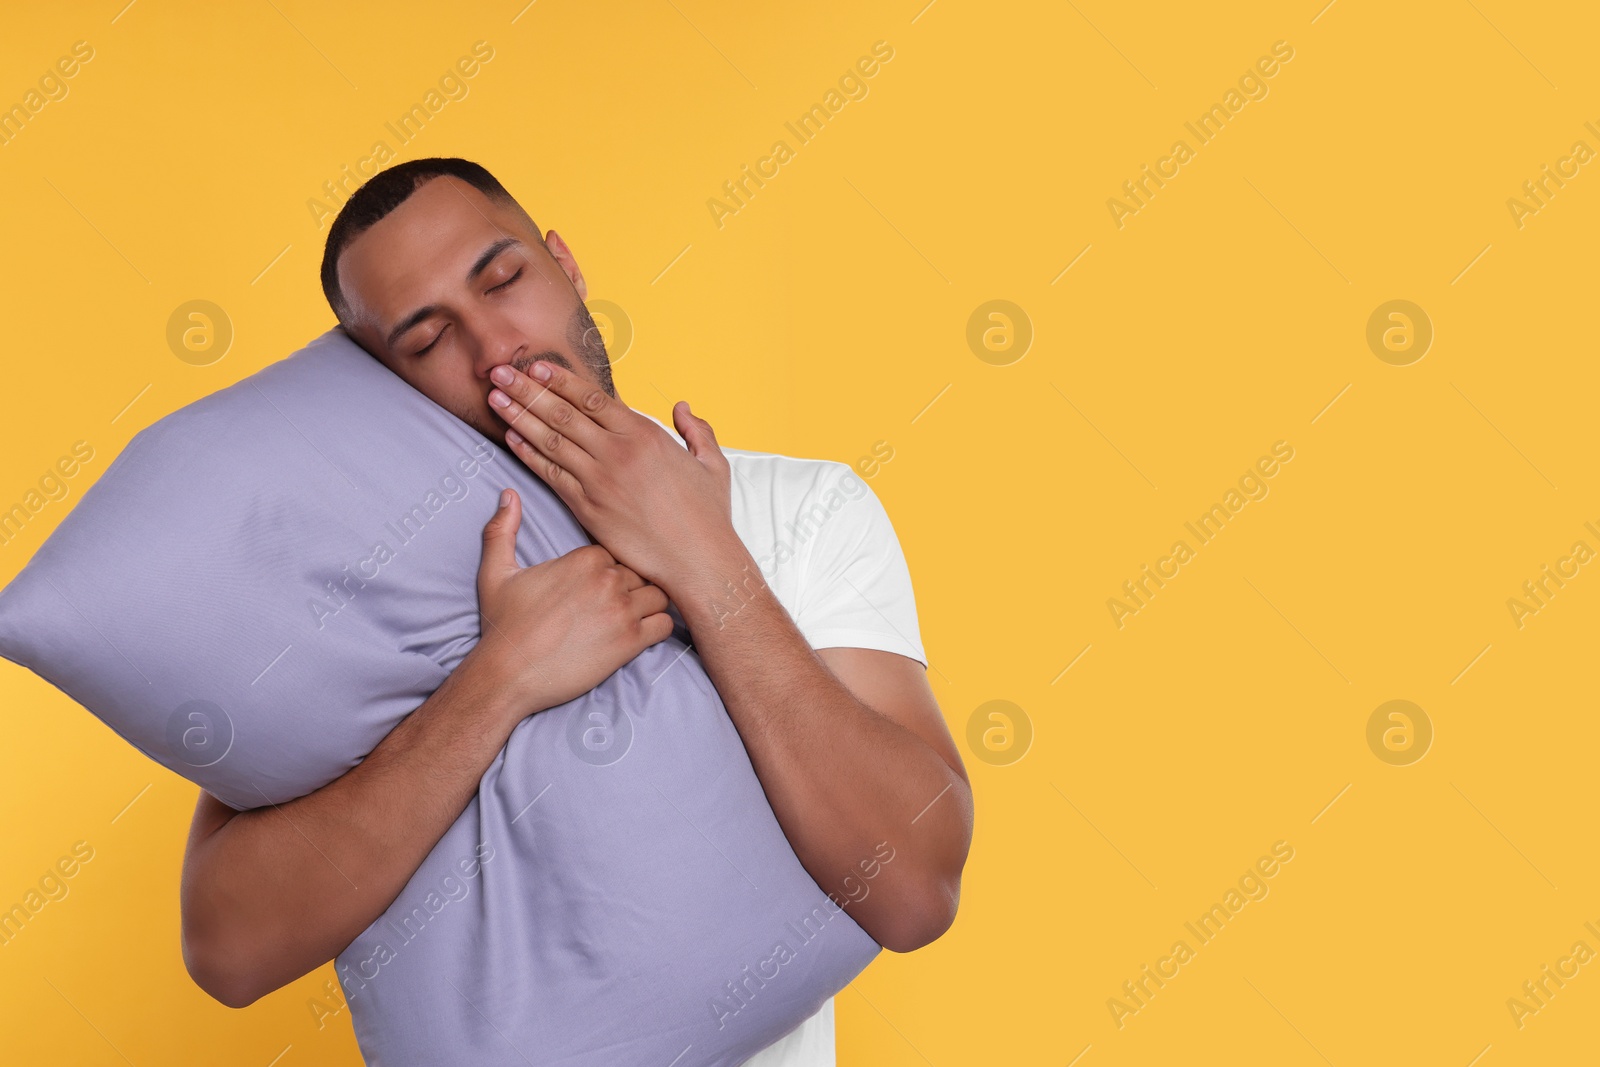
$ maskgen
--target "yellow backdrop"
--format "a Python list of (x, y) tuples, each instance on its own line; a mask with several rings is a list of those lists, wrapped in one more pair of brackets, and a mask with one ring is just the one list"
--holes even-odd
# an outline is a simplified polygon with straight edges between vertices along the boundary
[[(1587, 6), (1507, 3), (979, 4), (957, 0), (768, 6), (698, 0), (329, 6), (304, 0), (224, 5), (103, 1), (8, 9), (1, 64), (0, 180), (5, 212), (6, 365), (0, 419), (0, 510), (28, 500), (36, 515), (0, 547), (0, 578), (9, 580), (139, 428), (286, 355), (333, 323), (316, 278), (328, 214), (365, 169), (424, 155), (478, 159), (574, 248), (613, 344), (622, 396), (660, 418), (685, 397), (730, 446), (859, 462), (896, 523), (914, 580), (934, 687), (970, 767), (978, 820), (957, 924), (930, 948), (877, 960), (838, 999), (840, 1064), (1560, 1064), (1593, 1054), (1600, 993), (1600, 866), (1593, 843), (1600, 482), (1593, 468), (1595, 225), (1600, 216), (1600, 91), (1590, 53), (1600, 22)], [(327, 967), (241, 1012), (213, 1003), (188, 980), (179, 955), (178, 873), (195, 788), (150, 762), (36, 676), (2, 664), (0, 907), (41, 905), (0, 953), (7, 1062), (348, 1064), (360, 1061), (345, 1015), (316, 1024)], [(64, 456), (78, 461), (61, 500), (30, 495)], [(30, 897), (50, 871), (72, 869), (53, 899)]]

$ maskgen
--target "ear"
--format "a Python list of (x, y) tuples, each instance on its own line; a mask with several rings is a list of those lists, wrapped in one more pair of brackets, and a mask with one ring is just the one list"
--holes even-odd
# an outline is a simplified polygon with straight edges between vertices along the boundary
[(566, 273), (575, 289), (580, 301), (587, 301), (587, 289), (583, 274), (569, 248), (555, 230), (551, 229), (545, 236), (545, 243), (551, 254)]

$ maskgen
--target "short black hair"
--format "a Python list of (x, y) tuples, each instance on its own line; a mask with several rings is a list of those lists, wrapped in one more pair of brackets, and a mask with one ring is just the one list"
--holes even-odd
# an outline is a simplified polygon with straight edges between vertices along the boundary
[(338, 281), (337, 264), (344, 249), (362, 233), (392, 212), (423, 184), (436, 177), (451, 176), (470, 184), (492, 200), (515, 206), (537, 233), (538, 227), (523, 207), (486, 168), (472, 161), (453, 157), (430, 157), (401, 163), (380, 172), (359, 187), (343, 205), (330, 228), (321, 265), (321, 283), (325, 297), (341, 325), (348, 326), (350, 309)]

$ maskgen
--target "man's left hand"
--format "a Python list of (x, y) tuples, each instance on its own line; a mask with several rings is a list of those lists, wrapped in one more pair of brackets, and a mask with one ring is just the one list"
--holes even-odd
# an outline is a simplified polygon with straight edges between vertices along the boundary
[(731, 520), (731, 470), (709, 423), (692, 414), (684, 400), (673, 406), (673, 420), (687, 450), (656, 423), (603, 391), (599, 386), (553, 364), (539, 360), (530, 367), (532, 378), (505, 364), (490, 373), (498, 388), (490, 392), (491, 409), (512, 428), (505, 434), (509, 449), (564, 501), (583, 527), (619, 560), (676, 599), (678, 593), (702, 571), (742, 547)]

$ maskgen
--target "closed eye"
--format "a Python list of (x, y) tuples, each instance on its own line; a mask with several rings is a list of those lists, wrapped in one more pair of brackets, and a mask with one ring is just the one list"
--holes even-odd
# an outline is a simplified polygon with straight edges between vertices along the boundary
[[(513, 275), (504, 282), (490, 288), (487, 292), (494, 292), (508, 287), (522, 276), (525, 268), (519, 268)], [(425, 354), (437, 344), (449, 324), (445, 325), (429, 344), (417, 351), (416, 355), (420, 356)]]
[(517, 280), (522, 276), (524, 268), (519, 268), (511, 277), (504, 282), (489, 289), (490, 293), (507, 287)]
[(423, 355), (435, 346), (449, 325), (447, 322), (429, 344), (416, 352), (417, 357)]

